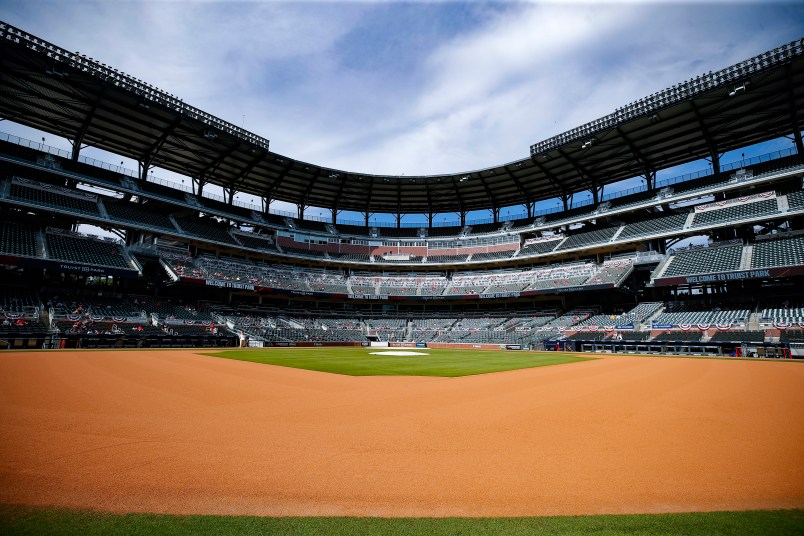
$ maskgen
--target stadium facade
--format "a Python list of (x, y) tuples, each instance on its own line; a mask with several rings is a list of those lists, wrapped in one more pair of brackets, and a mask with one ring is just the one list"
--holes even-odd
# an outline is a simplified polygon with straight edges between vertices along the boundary
[[(0, 136), (0, 262), (3, 266), (1, 347), (82, 346), (212, 346), (360, 344), (370, 340), (401, 344), (531, 347), (588, 350), (790, 356), (804, 353), (804, 168), (801, 132), (804, 109), (804, 40), (798, 40), (719, 71), (694, 78), (615, 110), (611, 114), (531, 146), (527, 158), (487, 169), (434, 176), (382, 176), (325, 168), (272, 152), (268, 141), (99, 62), (71, 52), (0, 22), (0, 117), (71, 140), (72, 152), (8, 135)], [(785, 136), (791, 139), (791, 149), (733, 162), (720, 162), (723, 154)], [(131, 171), (83, 157), (87, 145), (139, 161), (139, 170)], [(659, 171), (704, 158), (712, 163), (709, 171), (657, 181)], [(155, 166), (183, 174), (191, 186), (163, 183), (148, 173)], [(120, 239), (91, 237), (76, 232), (81, 223), (107, 229)], [(643, 187), (611, 192), (606, 187), (639, 176)], [(708, 236), (706, 246), (672, 249), (680, 240)], [(296, 204), (296, 215), (269, 210), (274, 200)], [(395, 215), (393, 227), (369, 223), (375, 212)], [(427, 224), (405, 226), (403, 215), (427, 214)], [(364, 221), (344, 222), (337, 218), (342, 210), (361, 212)], [(304, 218), (310, 206), (328, 210), (329, 218)], [(259, 207), (237, 202), (237, 192), (261, 199)], [(470, 221), (469, 211), (489, 210), (488, 221)], [(457, 221), (439, 225), (435, 214), (457, 213)], [(560, 199), (554, 210), (537, 211), (537, 202)], [(504, 209), (522, 206), (523, 217), (505, 218)], [(223, 188), (223, 197), (209, 193), (210, 185)], [(590, 202), (572, 203), (587, 192)]]

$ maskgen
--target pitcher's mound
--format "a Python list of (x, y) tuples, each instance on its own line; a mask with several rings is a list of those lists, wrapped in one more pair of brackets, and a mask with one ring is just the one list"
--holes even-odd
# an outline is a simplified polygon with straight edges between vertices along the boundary
[(430, 355), (429, 353), (412, 351), (398, 351), (390, 350), (388, 351), (370, 352), (370, 354), (375, 355), (402, 356), (417, 356)]

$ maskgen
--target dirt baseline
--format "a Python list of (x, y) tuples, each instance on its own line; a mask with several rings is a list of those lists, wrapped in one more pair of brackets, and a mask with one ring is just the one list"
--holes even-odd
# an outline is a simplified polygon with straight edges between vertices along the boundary
[(618, 356), (587, 362), (461, 378), (349, 377), (207, 357), (187, 350), (136, 352), (29, 352), (0, 354), (0, 503), (188, 514), (412, 516), (507, 516), (692, 511), (804, 507), (804, 365), (797, 363), (651, 358)]

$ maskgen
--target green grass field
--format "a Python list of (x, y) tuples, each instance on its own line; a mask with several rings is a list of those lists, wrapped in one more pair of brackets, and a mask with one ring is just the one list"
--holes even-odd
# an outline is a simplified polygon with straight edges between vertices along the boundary
[[(397, 348), (330, 347), (326, 348), (283, 348), (228, 350), (206, 354), (218, 357), (354, 376), (428, 376), (455, 377), (585, 361), (591, 359), (558, 352), (537, 352), (523, 351)], [(406, 356), (374, 355), (370, 353), (387, 350), (419, 351), (430, 355)]]
[(343, 517), (286, 517), (276, 518), (241, 516), (180, 516), (145, 514), (114, 514), (7, 506), (0, 506), (0, 534), (7, 535), (178, 535), (212, 534), (217, 535), (287, 534), (298, 535), (492, 535), (505, 534), (600, 535), (778, 535), (800, 535), (804, 529), (804, 510), (728, 512), (641, 515), (607, 515), (563, 517), (493, 518), (365, 518)]

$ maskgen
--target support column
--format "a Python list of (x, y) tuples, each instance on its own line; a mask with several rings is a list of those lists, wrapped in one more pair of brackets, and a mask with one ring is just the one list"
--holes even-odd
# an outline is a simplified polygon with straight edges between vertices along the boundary
[(525, 204), (526, 209), (527, 213), (527, 217), (529, 218), (533, 218), (534, 217), (535, 209), (535, 202), (529, 202)]
[(338, 211), (336, 208), (332, 208), (331, 211), (331, 220), (333, 225), (336, 224), (337, 219)]
[(796, 147), (797, 153), (800, 155), (804, 155), (804, 145), (802, 142), (802, 137), (801, 132), (796, 125), (793, 135), (794, 133), (794, 143)]
[(497, 207), (491, 209), (492, 216), (494, 224), (495, 223), (499, 223), (500, 209)]
[(302, 203), (301, 203), (297, 205), (297, 216), (299, 220), (304, 219), (304, 212), (307, 207)]
[(716, 148), (711, 149), (711, 162), (713, 170), (713, 174), (720, 174), (720, 156), (718, 153)]
[(466, 224), (466, 217), (467, 213), (466, 211), (462, 211), (458, 214), (460, 215), (460, 219), (461, 227), (464, 227)]
[(592, 194), (593, 200), (594, 205), (597, 205), (599, 202), (599, 194), (596, 181), (592, 179), (590, 190)]
[(644, 175), (648, 191), (653, 191), (656, 186), (656, 171), (646, 170)]
[(401, 217), (402, 217), (401, 213), (397, 212), (395, 215), (396, 222), (396, 226), (397, 228), (401, 228)]
[(433, 226), (433, 221), (434, 215), (432, 212), (428, 212), (428, 228), (432, 228)]

